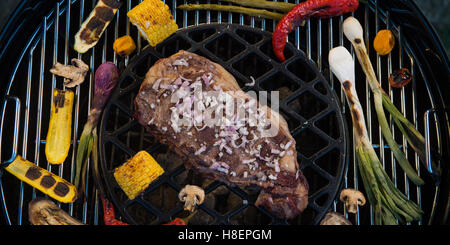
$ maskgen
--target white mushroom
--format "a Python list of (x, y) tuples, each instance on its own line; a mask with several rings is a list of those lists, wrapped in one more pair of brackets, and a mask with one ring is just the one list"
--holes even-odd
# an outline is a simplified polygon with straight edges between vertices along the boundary
[(72, 64), (73, 65), (64, 65), (57, 62), (54, 65), (50, 70), (50, 72), (56, 75), (61, 76), (65, 78), (64, 85), (69, 88), (75, 87), (75, 86), (79, 85), (84, 82), (85, 78), (86, 75), (89, 70), (89, 66), (85, 64), (82, 60), (76, 59), (75, 58), (71, 60)]
[(328, 212), (325, 216), (320, 223), (320, 225), (352, 225), (352, 223), (348, 220), (341, 214), (333, 212)]
[(192, 213), (195, 209), (196, 205), (198, 205), (202, 204), (205, 198), (205, 194), (203, 189), (197, 186), (193, 185), (186, 185), (180, 192), (178, 196), (180, 200), (181, 201), (185, 203), (184, 208), (184, 210), (186, 210)]
[(358, 207), (358, 206), (362, 206), (366, 204), (366, 200), (364, 196), (360, 191), (352, 189), (343, 189), (340, 195), (340, 200), (345, 203), (346, 210), (350, 213), (357, 213)]

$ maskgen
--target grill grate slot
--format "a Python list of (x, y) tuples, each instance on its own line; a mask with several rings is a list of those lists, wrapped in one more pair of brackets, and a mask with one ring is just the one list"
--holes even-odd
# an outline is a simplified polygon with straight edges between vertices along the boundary
[[(55, 3), (54, 9), (44, 17), (40, 26), (36, 29), (22, 53), (17, 59), (17, 65), (11, 73), (7, 95), (16, 102), (16, 107), (12, 108), (13, 103), (4, 103), (1, 125), (0, 140), (2, 161), (12, 155), (20, 154), (39, 165), (71, 181), (74, 177), (75, 153), (82, 125), (88, 116), (93, 86), (94, 75), (92, 71), (83, 86), (76, 88), (73, 120), (72, 147), (67, 161), (58, 166), (52, 166), (47, 163), (43, 152), (46, 132), (46, 122), (49, 115), (52, 88), (62, 88), (62, 81), (48, 72), (54, 61), (68, 63), (71, 58), (78, 57), (94, 68), (108, 60), (128, 66), (129, 59), (123, 61), (112, 52), (112, 42), (118, 37), (129, 34), (137, 41), (138, 52), (142, 51), (146, 44), (127, 20), (126, 12), (138, 3), (129, 0), (119, 11), (97, 46), (83, 55), (77, 54), (71, 47), (75, 35), (84, 19), (95, 5), (96, 1), (86, 0), (62, 0)], [(420, 60), (411, 48), (416, 41), (404, 39), (405, 27), (393, 20), (390, 13), (380, 6), (383, 1), (370, 0), (368, 4), (362, 5), (354, 15), (363, 23), (368, 49), (380, 81), (397, 106), (427, 137), (429, 144), (440, 151), (442, 142), (435, 106), (436, 102), (430, 89), (427, 75), (423, 73)], [(344, 96), (339, 83), (328, 70), (327, 61), (328, 49), (342, 44), (351, 50), (351, 46), (342, 33), (342, 22), (347, 15), (324, 20), (308, 20), (305, 26), (297, 29), (289, 37), (289, 41), (315, 62), (332, 89), (339, 94), (342, 114), (351, 126)], [(397, 166), (394, 158), (386, 146), (376, 121), (370, 90), (367, 84), (363, 85), (364, 75), (358, 67), (357, 72), (358, 90), (366, 115), (370, 135), (377, 152), (394, 184), (421, 207), (425, 212), (423, 219), (415, 224), (426, 224), (434, 218), (435, 197), (439, 189), (430, 184), (420, 187), (413, 186)], [(0, 180), (0, 188), (7, 224), (27, 224), (27, 205), (30, 200), (42, 194), (5, 173)], [(273, 32), (276, 22), (269, 20), (260, 20), (240, 14), (225, 13), (214, 11), (197, 11), (189, 12), (176, 10), (177, 1), (166, 0), (180, 27), (218, 22), (245, 25)], [(124, 97), (112, 105), (115, 115), (108, 127), (117, 133), (121, 128), (125, 133), (119, 136), (126, 144), (112, 140), (106, 144), (112, 145), (109, 158), (114, 160), (114, 164), (122, 163), (125, 159), (116, 148), (126, 151), (130, 157), (135, 152), (129, 147), (130, 142), (139, 146), (147, 145), (147, 141), (134, 142), (135, 136), (126, 127), (136, 127), (128, 112), (129, 98)], [(102, 224), (99, 199), (93, 186), (93, 180), (89, 177), (86, 190), (87, 196), (81, 203), (59, 205), (70, 214), (87, 223)], [(386, 57), (377, 56), (368, 41), (373, 40), (376, 30), (388, 28), (394, 32), (398, 41), (393, 53)], [(328, 121), (329, 111), (301, 115), (292, 115), (281, 107), (281, 112), (294, 119), (289, 124), (296, 125), (312, 119), (318, 128), (313, 134), (328, 135), (334, 141), (343, 135), (330, 135)], [(393, 70), (404, 66), (411, 70), (414, 82), (402, 90), (391, 89), (385, 77)], [(213, 42), (211, 29), (205, 28), (204, 32), (190, 32), (189, 37), (193, 41), (175, 40), (174, 47), (167, 45), (150, 59), (157, 59), (162, 53), (166, 54), (178, 48), (206, 40)], [(371, 208), (366, 205), (356, 215), (348, 214), (341, 202), (335, 200), (332, 206), (333, 210), (343, 213), (355, 224), (371, 224), (373, 220)], [(343, 179), (343, 187), (363, 189), (353, 151), (349, 153), (347, 172)], [(407, 145), (405, 137), (392, 125), (395, 138), (426, 182), (432, 183), (418, 157)], [(291, 81), (290, 75), (281, 79), (292, 84), (291, 90), (302, 89), (304, 84), (311, 83), (313, 89), (319, 91), (317, 97), (330, 96), (324, 87), (308, 74), (295, 74), (303, 81)], [(259, 50), (253, 50), (258, 54), (267, 53), (269, 58), (273, 59), (270, 42), (261, 42), (257, 36), (250, 37), (238, 32), (239, 42), (254, 44), (260, 42)], [(136, 67), (130, 76), (130, 84), (122, 83), (123, 92), (133, 91), (139, 85), (134, 82), (145, 74), (145, 67)], [(315, 160), (318, 168), (335, 154), (336, 148), (325, 148)], [(324, 193), (314, 197), (319, 203), (328, 198)], [(313, 219), (314, 215), (308, 209), (301, 217)], [(254, 213), (253, 206), (240, 207), (245, 212)], [(294, 66), (295, 59), (290, 50), (285, 51)], [(243, 84), (247, 82), (245, 76), (233, 74)], [(231, 223), (246, 218), (235, 215), (230, 219)], [(156, 217), (146, 217), (144, 223), (155, 222)], [(15, 128), (11, 136), (5, 133), (5, 128)], [(200, 55), (211, 56), (209, 49), (204, 49)], [(264, 215), (252, 221), (264, 223)], [(229, 60), (238, 62), (238, 58), (230, 54)], [(150, 146), (149, 151), (154, 152), (162, 149)], [(294, 131), (301, 135), (300, 129), (295, 127)], [(139, 206), (129, 206), (139, 212)], [(214, 216), (209, 211), (204, 211), (205, 215)], [(219, 45), (211, 43), (211, 50)], [(239, 72), (239, 68), (232, 66), (234, 71)], [(176, 173), (181, 174), (184, 170), (180, 168)], [(272, 74), (277, 80), (280, 74)]]

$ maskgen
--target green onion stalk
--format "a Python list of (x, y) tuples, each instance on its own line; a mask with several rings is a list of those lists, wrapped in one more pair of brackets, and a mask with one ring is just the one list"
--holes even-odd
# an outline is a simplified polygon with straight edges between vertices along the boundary
[[(99, 66), (95, 74), (95, 85), (93, 101), (88, 119), (83, 128), (77, 151), (76, 160), (76, 173), (74, 183), (75, 187), (79, 190), (80, 178), (82, 182), (82, 187), (80, 193), (82, 193), (85, 188), (85, 175), (87, 166), (87, 162), (93, 150), (94, 150), (93, 156), (97, 157), (97, 146), (94, 147), (94, 143), (97, 144), (98, 137), (96, 128), (104, 107), (117, 83), (119, 75), (117, 67), (112, 62), (105, 62)], [(98, 159), (94, 159), (94, 165), (98, 163)], [(94, 166), (94, 169), (98, 169), (98, 166)]]
[(283, 2), (279, 2), (263, 0), (222, 0), (220, 1), (227, 2), (228, 2), (236, 4), (243, 6), (259, 8), (266, 9), (270, 9), (278, 11), (285, 13), (288, 13), (292, 8), (296, 6), (296, 4), (292, 3)]
[(345, 47), (338, 47), (331, 50), (329, 54), (329, 63), (332, 71), (340, 81), (346, 96), (347, 102), (350, 108), (353, 125), (353, 130), (355, 137), (355, 149), (359, 172), (370, 203), (373, 207), (374, 215), (374, 223), (377, 225), (393, 225), (397, 224), (397, 220), (401, 222), (410, 222), (420, 220), (423, 212), (415, 203), (407, 198), (407, 196), (397, 189), (385, 171), (377, 155), (369, 138), (362, 108), (357, 95), (355, 87), (355, 80), (354, 61), (351, 55)]
[(416, 170), (411, 165), (406, 157), (405, 153), (401, 150), (394, 138), (389, 126), (384, 109), (391, 113), (393, 119), (399, 127), (401, 131), (405, 136), (412, 148), (424, 159), (425, 149), (425, 144), (418, 144), (418, 142), (424, 142), (423, 138), (411, 123), (397, 110), (392, 102), (382, 88), (376, 77), (373, 67), (370, 60), (364, 43), (362, 26), (356, 18), (352, 17), (349, 17), (344, 21), (343, 26), (344, 34), (352, 44), (355, 50), (356, 55), (366, 76), (373, 95), (375, 108), (381, 131), (395, 158), (410, 180), (414, 183), (419, 186), (424, 184), (424, 182), (418, 175)]
[(197, 10), (204, 10), (223, 11), (244, 14), (259, 18), (263, 18), (277, 20), (281, 20), (285, 14), (270, 11), (263, 9), (257, 9), (231, 5), (208, 4), (184, 4), (177, 7), (177, 9), (182, 10), (190, 11)]

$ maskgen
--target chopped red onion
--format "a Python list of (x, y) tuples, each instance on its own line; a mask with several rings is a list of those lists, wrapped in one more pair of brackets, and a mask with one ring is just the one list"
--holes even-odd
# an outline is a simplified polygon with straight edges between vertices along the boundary
[(218, 169), (217, 167), (217, 171), (222, 172), (226, 174), (228, 174), (229, 170), (228, 172), (228, 169), (223, 168), (219, 167)]
[(294, 140), (290, 140), (284, 147), (283, 149), (287, 150), (292, 144), (293, 144)]
[(248, 164), (253, 162), (256, 161), (256, 158), (251, 158), (253, 159), (246, 159), (241, 162), (244, 164)]
[(147, 125), (151, 125), (153, 123), (154, 119), (153, 117), (150, 121), (149, 119), (149, 123), (148, 121)]
[(175, 66), (176, 65), (183, 66), (187, 66), (189, 65), (187, 61), (184, 59), (180, 59), (176, 60), (171, 64)]
[(202, 76), (203, 81), (205, 82), (206, 86), (209, 86), (210, 84), (210, 77), (209, 77), (204, 74)]
[(177, 78), (174, 83), (176, 85), (182, 85), (182, 81), (181, 76)]
[(159, 86), (161, 82), (163, 79), (164, 78), (158, 78), (153, 85), (152, 88), (153, 89), (157, 91), (159, 88)]
[(195, 155), (199, 155), (200, 154), (206, 150), (206, 146), (203, 145), (202, 147), (195, 152)]
[(221, 164), (221, 166), (227, 169), (231, 168), (230, 167), (229, 165), (223, 162), (219, 163)]
[(280, 154), (280, 150), (276, 149), (271, 149), (271, 153), (274, 154)]
[(210, 169), (216, 170), (220, 167), (220, 163), (216, 162), (214, 162), (210, 167)]

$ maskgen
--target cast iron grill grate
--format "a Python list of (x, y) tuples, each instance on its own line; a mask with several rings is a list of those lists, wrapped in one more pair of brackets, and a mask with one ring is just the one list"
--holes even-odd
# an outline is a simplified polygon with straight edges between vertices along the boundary
[[(17, 17), (18, 28), (8, 32), (12, 36), (5, 45), (1, 43), (0, 61), (8, 69), (1, 68), (6, 86), (0, 126), (0, 153), (2, 166), (19, 154), (70, 181), (74, 179), (74, 159), (81, 128), (87, 117), (92, 97), (94, 76), (92, 72), (83, 85), (75, 89), (72, 148), (66, 161), (58, 166), (49, 165), (46, 161), (44, 152), (45, 138), (51, 102), (50, 95), (53, 88), (63, 88), (61, 79), (50, 74), (48, 70), (57, 61), (67, 64), (71, 58), (78, 57), (95, 69), (104, 61), (114, 61), (122, 71), (130, 64), (130, 59), (121, 59), (112, 52), (112, 43), (118, 37), (129, 34), (136, 40), (139, 53), (144, 51), (145, 42), (127, 20), (126, 13), (139, 2), (126, 0), (109, 26), (97, 46), (85, 54), (77, 54), (72, 48), (74, 36), (81, 24), (96, 4), (96, 0), (55, 0), (51, 1), (39, 1)], [(440, 70), (448, 69), (448, 64), (444, 62), (432, 30), (411, 1), (393, 0), (369, 0), (367, 4), (362, 4), (353, 15), (361, 21), (370, 55), (383, 87), (406, 116), (426, 137), (430, 144), (448, 159), (448, 119), (443, 96), (447, 93), (440, 88), (447, 77)], [(283, 72), (249, 74), (238, 65), (230, 68), (236, 71), (241, 85), (247, 82), (250, 75), (263, 77), (255, 89), (278, 90), (285, 86), (289, 88), (282, 99), (289, 111), (301, 108), (312, 94), (321, 108), (321, 99), (336, 91), (340, 102), (340, 110), (325, 109), (317, 114), (316, 107), (290, 114), (282, 110), (282, 114), (289, 119), (289, 126), (296, 134), (297, 144), (307, 150), (302, 154), (306, 156), (321, 152), (310, 166), (301, 165), (306, 176), (313, 176), (318, 170), (317, 166), (333, 176), (340, 176), (333, 164), (342, 154), (341, 148), (320, 148), (328, 142), (335, 142), (344, 136), (335, 129), (342, 126), (339, 116), (351, 124), (350, 116), (339, 84), (327, 68), (327, 54), (332, 47), (343, 45), (351, 50), (351, 45), (342, 35), (342, 22), (348, 15), (328, 19), (307, 21), (305, 26), (297, 29), (288, 37), (290, 42), (316, 64), (330, 86), (320, 82), (315, 83), (316, 73), (305, 72), (304, 62), (296, 62), (295, 49), (289, 48), (285, 53), (289, 63)], [(422, 220), (413, 224), (425, 224), (446, 221), (445, 210), (448, 205), (448, 179), (439, 185), (434, 185), (420, 161), (398, 130), (394, 130), (396, 138), (427, 184), (421, 188), (410, 184), (385, 145), (377, 125), (369, 87), (365, 85), (362, 72), (357, 65), (357, 90), (365, 111), (371, 139), (389, 176), (393, 179), (395, 185), (422, 208), (424, 212)], [(148, 150), (163, 156), (167, 150), (164, 146), (158, 145), (149, 137), (140, 137), (146, 133), (132, 118), (127, 107), (134, 97), (130, 95), (115, 100), (114, 124), (105, 126), (106, 131), (114, 132), (118, 144), (105, 143), (105, 158), (115, 159), (114, 165), (124, 162), (129, 155), (121, 153), (130, 149), (141, 149), (148, 145)], [(253, 195), (254, 191), (227, 187), (214, 183), (207, 187), (222, 201), (226, 198), (237, 200), (238, 206), (218, 206), (216, 211), (211, 203), (204, 203), (205, 208), (198, 211), (203, 216), (196, 222), (217, 223), (213, 218), (218, 212), (220, 217), (238, 212), (229, 219), (218, 222), (267, 224), (284, 222), (272, 220), (265, 212), (248, 205), (244, 208), (242, 196)], [(0, 224), (28, 224), (27, 203), (43, 194), (0, 170), (0, 206), (2, 210)], [(213, 11), (198, 11), (188, 12), (176, 10), (176, 6), (189, 1), (166, 0), (180, 28), (214, 23), (237, 24), (272, 32), (277, 23), (271, 20), (253, 18), (244, 15)], [(136, 78), (142, 78), (150, 65), (162, 54), (169, 55), (179, 49), (191, 49), (191, 40), (197, 43), (208, 43), (215, 34), (215, 28), (191, 28), (187, 38), (176, 39), (172, 38), (147, 57), (146, 62), (135, 66), (134, 75), (122, 78), (121, 90), (133, 92)], [(275, 60), (269, 40), (242, 27), (234, 32), (241, 38), (229, 44), (224, 37), (206, 48), (197, 50), (198, 54), (214, 59), (214, 52), (222, 53), (229, 61), (238, 60), (237, 53), (243, 47), (255, 45), (259, 48), (253, 52), (262, 53)], [(137, 223), (157, 223), (157, 215), (164, 216), (161, 221), (176, 213), (179, 207), (167, 205), (165, 201), (153, 202), (155, 196), (164, 193), (171, 197), (177, 189), (168, 184), (159, 184), (161, 188), (148, 191), (145, 200), (151, 204), (143, 207), (144, 201), (131, 204), (128, 211), (145, 214)], [(101, 204), (90, 176), (83, 199), (71, 204), (59, 204), (70, 214), (88, 224), (102, 224)], [(352, 133), (350, 129), (345, 140), (349, 145), (345, 158), (346, 170), (340, 187), (347, 188), (363, 189), (352, 150)], [(384, 57), (377, 56), (369, 43), (378, 31), (384, 28), (392, 29), (398, 42), (390, 56)], [(388, 73), (400, 67), (408, 67), (411, 71), (414, 80), (409, 86), (401, 90), (391, 89), (386, 79)], [(372, 211), (369, 205), (362, 207), (356, 215), (348, 214), (340, 201), (334, 199), (330, 209), (344, 214), (355, 224), (372, 224)], [(186, 173), (179, 163), (171, 167), (173, 182), (190, 181), (198, 181), (199, 176)], [(313, 193), (327, 185), (329, 179), (316, 175), (318, 179), (309, 179)], [(309, 149), (298, 139), (319, 136), (316, 148)], [(314, 223), (314, 208), (308, 208), (302, 216), (301, 221)], [(320, 207), (325, 207), (330, 197), (323, 195), (315, 198)], [(314, 130), (295, 128), (306, 121), (313, 122)], [(238, 48), (229, 53), (222, 45), (234, 45)], [(32, 30), (22, 33), (25, 25), (33, 26)], [(7, 45), (15, 53), (8, 55), (11, 51), (2, 49)], [(293, 76), (300, 78), (302, 82), (292, 82)], [(217, 1), (200, 0), (194, 2), (213, 3)], [(262, 59), (261, 63), (271, 66), (271, 62)], [(18, 35), (22, 42), (14, 43)], [(442, 165), (448, 170), (447, 164), (443, 160)], [(304, 91), (300, 97), (297, 91)], [(214, 209), (213, 215), (207, 212)], [(296, 100), (288, 99), (299, 96)]]
[[(312, 216), (302, 215), (299, 219), (290, 222), (301, 224), (310, 223), (318, 223), (331, 205), (339, 189), (345, 168), (346, 132), (337, 97), (330, 89), (328, 83), (309, 59), (291, 44), (286, 47), (292, 55), (289, 60), (283, 63), (271, 58), (269, 54), (263, 52), (265, 44), (271, 41), (271, 33), (246, 26), (234, 24), (205, 24), (182, 29), (154, 48), (147, 47), (137, 56), (132, 58), (123, 72), (118, 84), (121, 89), (114, 92), (103, 114), (99, 142), (102, 147), (100, 155), (105, 182), (113, 201), (124, 216), (132, 223), (140, 223), (144, 210), (152, 214), (145, 214), (151, 222), (156, 224), (168, 222), (181, 212), (183, 208), (176, 195), (186, 184), (193, 184), (205, 187), (207, 203), (198, 207), (211, 217), (194, 219), (203, 224), (222, 224), (239, 223), (235, 216), (242, 216), (240, 225), (250, 221), (247, 213), (253, 212), (252, 216), (264, 218), (272, 224), (281, 224), (287, 222), (277, 219), (262, 209), (254, 206), (257, 195), (254, 191), (250, 194), (238, 187), (226, 187), (221, 192), (217, 189), (225, 186), (219, 182), (211, 181), (200, 178), (189, 180), (197, 173), (187, 172), (174, 155), (166, 159), (167, 155), (175, 153), (168, 152), (166, 147), (153, 140), (136, 121), (132, 116), (134, 112), (134, 99), (138, 92), (146, 71), (160, 58), (167, 57), (182, 49), (204, 56), (221, 65), (234, 76), (245, 91), (279, 91), (280, 99), (279, 103), (280, 111), (288, 122), (290, 130), (297, 143), (298, 158), (301, 169), (308, 169), (305, 175), (311, 187), (309, 205)], [(122, 194), (113, 176), (113, 170), (139, 151), (145, 149), (159, 161), (166, 172), (141, 195), (132, 201)], [(330, 137), (314, 124), (325, 116), (332, 117), (337, 123), (334, 128), (327, 127), (337, 138)], [(330, 173), (314, 162), (334, 151), (338, 153), (329, 164)], [(298, 63), (302, 64), (302, 73), (297, 75), (288, 68)], [(189, 38), (199, 32), (211, 34), (201, 40)], [(316, 84), (320, 84), (325, 88), (326, 96), (314, 88)], [(109, 152), (120, 151), (121, 158), (110, 157)], [(245, 85), (252, 81), (250, 77), (254, 77), (256, 83), (251, 86)], [(258, 41), (246, 37), (260, 37)], [(120, 116), (123, 120), (113, 120)]]

